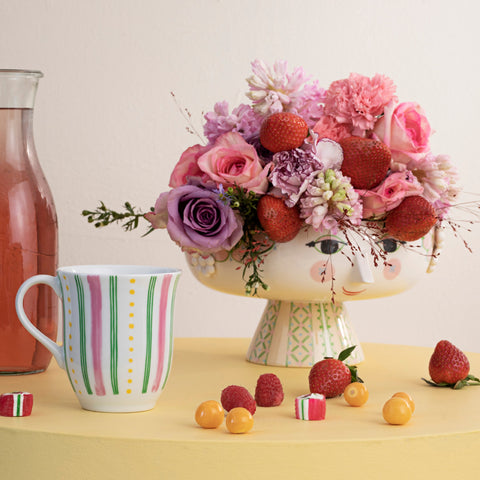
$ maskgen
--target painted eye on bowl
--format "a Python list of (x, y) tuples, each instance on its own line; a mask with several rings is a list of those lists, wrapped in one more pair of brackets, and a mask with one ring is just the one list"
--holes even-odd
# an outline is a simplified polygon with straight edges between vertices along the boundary
[(330, 255), (340, 252), (347, 243), (338, 238), (334, 236), (324, 236), (317, 239), (306, 244), (306, 246), (313, 247), (318, 251), (323, 254)]
[(386, 238), (376, 242), (384, 252), (389, 253), (393, 253), (399, 249), (400, 245), (404, 244), (406, 242), (403, 242), (396, 240), (392, 238)]

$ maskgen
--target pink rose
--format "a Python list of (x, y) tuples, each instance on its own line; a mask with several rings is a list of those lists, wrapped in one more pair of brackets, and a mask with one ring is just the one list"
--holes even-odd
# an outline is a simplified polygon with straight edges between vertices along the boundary
[(382, 217), (385, 213), (393, 209), (399, 205), (405, 197), (416, 195), (421, 195), (423, 192), (423, 188), (414, 175), (410, 171), (406, 170), (405, 171), (392, 173), (379, 185), (371, 190), (356, 190), (363, 202), (363, 218), (369, 219)]
[(385, 109), (384, 116), (377, 121), (373, 130), (374, 136), (387, 145), (391, 149), (393, 162), (392, 165), (394, 169), (399, 170), (407, 168), (411, 159), (417, 160), (422, 156), (429, 152), (429, 138), (432, 132), (431, 128), (422, 108), (417, 103), (409, 102), (397, 104), (396, 108), (391, 102)]
[(197, 144), (189, 148), (183, 152), (170, 177), (169, 186), (172, 188), (187, 184), (187, 177), (198, 177), (202, 178), (205, 174), (197, 165), (197, 159), (211, 148)]
[(254, 147), (246, 142), (241, 135), (235, 132), (228, 132), (218, 137), (212, 148), (202, 155), (198, 160), (198, 167), (207, 174), (210, 179), (225, 186), (230, 186), (235, 185), (260, 194), (265, 193), (268, 187), (268, 181), (267, 176), (271, 168), (271, 164), (263, 167)]

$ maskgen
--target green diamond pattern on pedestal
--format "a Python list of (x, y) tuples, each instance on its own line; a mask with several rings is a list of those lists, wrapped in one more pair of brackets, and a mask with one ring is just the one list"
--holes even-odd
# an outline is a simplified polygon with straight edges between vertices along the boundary
[(362, 349), (349, 323), (348, 315), (342, 304), (338, 304), (315, 302), (310, 303), (269, 300), (250, 345), (247, 355), (247, 360), (257, 364), (293, 367), (309, 367), (326, 357), (338, 358), (341, 351), (353, 345), (357, 346), (350, 357), (345, 362), (349, 364), (355, 364), (363, 361), (363, 354)]
[(253, 341), (255, 342), (253, 348), (250, 349), (248, 360), (254, 363), (263, 364), (267, 365), (268, 356), (273, 336), (273, 333), (280, 309), (281, 301), (270, 300), (263, 314), (257, 331)]
[(312, 338), (312, 303), (304, 304), (291, 302), (290, 307), (288, 341), (286, 364), (288, 366), (299, 366), (312, 363), (314, 359), (313, 339)]

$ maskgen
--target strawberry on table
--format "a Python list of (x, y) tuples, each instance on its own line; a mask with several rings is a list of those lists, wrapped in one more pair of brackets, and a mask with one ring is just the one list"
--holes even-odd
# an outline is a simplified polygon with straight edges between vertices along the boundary
[(388, 212), (385, 222), (385, 228), (388, 234), (394, 238), (401, 241), (414, 241), (419, 239), (426, 235), (437, 222), (437, 216), (431, 203), (421, 196), (416, 195), (414, 196), (406, 197), (396, 208)]
[(429, 363), (429, 371), (432, 381), (424, 379), (429, 384), (440, 387), (448, 387), (458, 389), (468, 385), (480, 385), (480, 379), (470, 374), (470, 366), (469, 361), (465, 354), (453, 344), (446, 340), (441, 340), (436, 346)]
[(355, 348), (355, 346), (346, 349), (340, 353), (338, 359), (326, 358), (316, 363), (311, 369), (309, 375), (309, 384), (311, 393), (323, 394), (327, 398), (332, 398), (341, 395), (349, 384), (353, 382), (360, 381), (357, 376), (356, 366), (347, 366), (344, 362)]
[(265, 195), (259, 199), (257, 207), (257, 217), (262, 227), (272, 241), (281, 243), (292, 240), (297, 234), (303, 226), (303, 221), (300, 217), (300, 211), (297, 205), (291, 208), (284, 203), (283, 199), (275, 197), (271, 195)]
[(344, 157), (341, 168), (342, 173), (346, 176), (350, 177), (352, 186), (357, 189), (371, 189), (377, 186), (384, 180), (388, 173), (391, 161), (391, 153), (388, 147), (382, 142), (366, 138), (352, 136), (342, 139), (339, 143), (342, 148)]
[(299, 116), (289, 112), (280, 112), (273, 114), (266, 118), (262, 124), (260, 131), (260, 142), (262, 146), (271, 152), (276, 153), (282, 151), (288, 151), (300, 147), (308, 134), (308, 124)]

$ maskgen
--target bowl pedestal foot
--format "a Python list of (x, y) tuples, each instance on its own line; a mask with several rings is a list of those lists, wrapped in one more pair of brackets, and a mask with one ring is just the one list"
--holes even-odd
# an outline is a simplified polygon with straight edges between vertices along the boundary
[(346, 361), (347, 364), (356, 364), (361, 362), (364, 358), (363, 352), (351, 325), (345, 308), (342, 303), (336, 304), (329, 302), (317, 302), (307, 303), (273, 300), (269, 300), (260, 321), (247, 353), (247, 360), (253, 363), (275, 366), (298, 367), (309, 367), (326, 357), (337, 358), (341, 351), (351, 346), (356, 345), (355, 349)]

